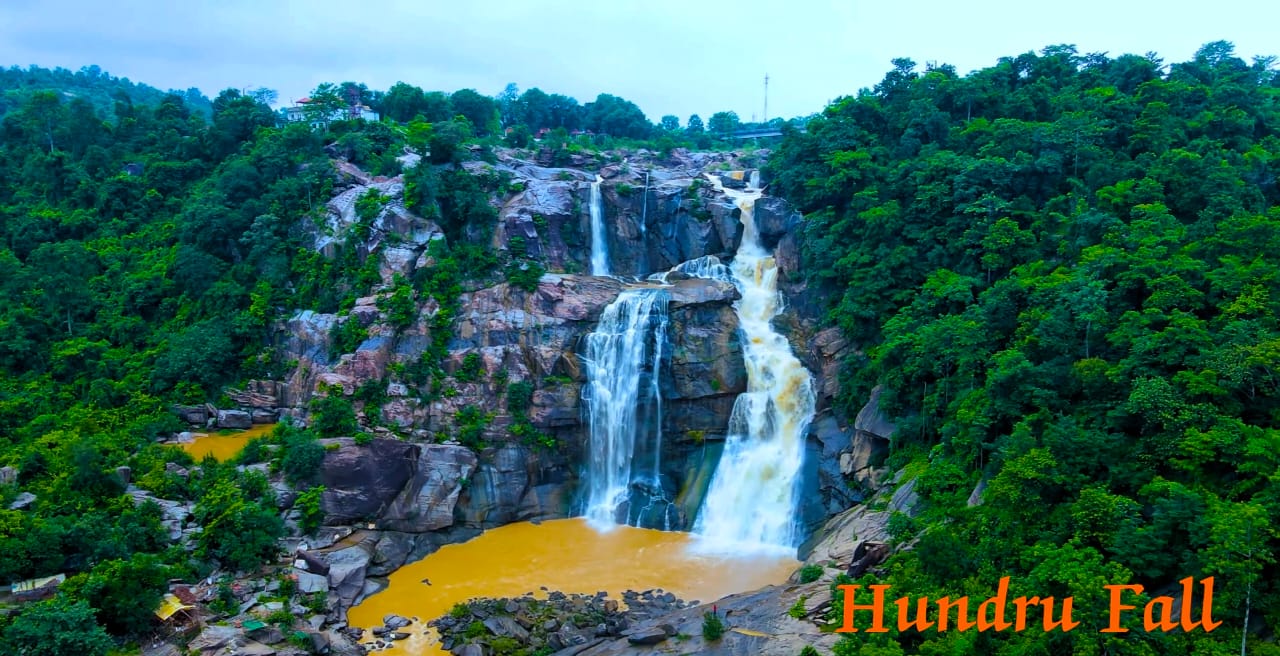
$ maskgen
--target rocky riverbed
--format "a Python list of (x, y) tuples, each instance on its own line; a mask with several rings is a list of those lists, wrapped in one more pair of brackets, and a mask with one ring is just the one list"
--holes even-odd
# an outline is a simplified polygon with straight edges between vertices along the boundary
[(674, 594), (660, 590), (624, 591), (621, 603), (603, 591), (591, 596), (550, 591), (544, 600), (531, 595), (502, 599), (477, 599), (457, 606), (446, 616), (434, 620), (429, 623), (439, 631), (443, 648), (459, 655), (476, 655), (495, 652), (510, 653), (517, 647), (536, 652), (550, 650), (557, 653), (575, 648), (584, 649), (612, 638), (626, 637), (631, 644), (644, 645), (656, 644), (677, 634), (669, 624), (653, 624), (652, 619), (697, 604), (680, 600)]

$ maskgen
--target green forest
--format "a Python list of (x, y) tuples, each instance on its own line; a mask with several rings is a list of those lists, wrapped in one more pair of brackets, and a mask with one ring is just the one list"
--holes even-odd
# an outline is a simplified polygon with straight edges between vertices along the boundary
[[(968, 75), (899, 58), (880, 84), (834, 102), (808, 121), (786, 122), (766, 167), (770, 193), (786, 197), (805, 215), (804, 274), (831, 301), (825, 317), (858, 347), (842, 366), (840, 409), (852, 418), (876, 385), (897, 428), (886, 465), (913, 472), (925, 509), (890, 524), (899, 550), (881, 579), (869, 573), (856, 583), (888, 583), (910, 596), (991, 596), (1000, 577), (1012, 576), (1011, 595), (1073, 596), (1080, 628), (1073, 632), (856, 634), (842, 639), (837, 655), (1237, 654), (1247, 606), (1264, 633), (1280, 623), (1280, 323), (1280, 77), (1271, 58), (1244, 62), (1229, 43), (1215, 41), (1186, 62), (1167, 65), (1155, 56), (1084, 54), (1067, 45), (1011, 57)], [(350, 244), (329, 260), (304, 245), (304, 225), (323, 220), (337, 156), (381, 176), (404, 173), (411, 209), (438, 222), (448, 237), (433, 275), (405, 282), (392, 298), (440, 301), (442, 329), (463, 286), (485, 281), (536, 282), (540, 264), (490, 252), (486, 239), (498, 217), (486, 198), (501, 182), (470, 175), (457, 165), (503, 146), (541, 148), (559, 166), (575, 153), (619, 147), (728, 149), (721, 137), (744, 125), (732, 111), (651, 122), (633, 102), (605, 93), (590, 102), (512, 85), (493, 98), (468, 89), (447, 93), (400, 83), (383, 93), (353, 82), (321, 85), (311, 96), (322, 106), (357, 97), (383, 115), (380, 122), (335, 121), (321, 129), (281, 120), (269, 91), (163, 92), (89, 68), (76, 72), (33, 68), (0, 70), (0, 463), (15, 479), (0, 485), (0, 583), (66, 572), (57, 597), (0, 614), (0, 642), (22, 654), (101, 656), (145, 637), (167, 581), (253, 568), (274, 558), (283, 527), (267, 477), (235, 466), (264, 460), (302, 489), (314, 483), (323, 437), (351, 433), (356, 423), (349, 404), (326, 399), (310, 431), (281, 426), (266, 449), (250, 449), (234, 462), (200, 461), (155, 440), (186, 428), (169, 410), (173, 404), (221, 400), (225, 386), (280, 374), (287, 365), (270, 350), (269, 326), (292, 310), (347, 311), (378, 275)], [(1225, 625), (1211, 634), (1146, 633), (1136, 613), (1131, 634), (1104, 634), (1107, 584), (1142, 583), (1153, 596), (1188, 576), (1216, 578), (1215, 617)], [(193, 553), (171, 544), (156, 503), (134, 504), (120, 467), (133, 485), (167, 499), (193, 502), (203, 532)], [(433, 341), (415, 375), (428, 381), (438, 373), (445, 340)], [(1250, 654), (1280, 654), (1271, 632), (1250, 636)], [(405, 149), (425, 156), (427, 164), (403, 171)], [(24, 493), (36, 496), (23, 510), (7, 510)], [(172, 465), (200, 472), (189, 480), (173, 475)]]
[[(768, 164), (776, 191), (795, 202), (806, 216), (804, 253), (810, 279), (830, 293), (829, 319), (860, 347), (844, 366), (844, 410), (855, 414), (874, 385), (884, 385), (884, 410), (899, 422), (888, 464), (915, 468), (925, 511), (918, 517), (895, 517), (894, 538), (913, 546), (892, 559), (886, 581), (897, 595), (988, 598), (1002, 576), (1012, 576), (1010, 595), (1074, 597), (1079, 630), (1045, 633), (1036, 625), (1022, 633), (935, 632), (846, 637), (838, 654), (1239, 654), (1245, 607), (1253, 607), (1253, 628), (1280, 626), (1280, 525), (1280, 247), (1280, 81), (1271, 58), (1245, 63), (1225, 41), (1202, 46), (1192, 61), (1166, 65), (1154, 56), (1080, 54), (1068, 45), (1008, 58), (964, 77), (946, 65), (925, 69), (901, 58), (875, 88), (834, 102), (802, 132), (788, 135)], [(1168, 593), (1187, 576), (1216, 578), (1215, 618), (1225, 624), (1212, 634), (1143, 632), (1141, 612), (1127, 614), (1138, 630), (1125, 634), (1098, 634), (1107, 622), (1107, 584), (1141, 583), (1151, 595)], [(1257, 643), (1249, 654), (1280, 653), (1274, 645)], [(978, 482), (985, 487), (979, 506), (967, 503)]]
[[(443, 307), (433, 326), (440, 334), (407, 375), (430, 389), (440, 375), (454, 302), (463, 289), (506, 279), (516, 285), (535, 284), (544, 269), (519, 257), (498, 261), (487, 242), (498, 215), (488, 201), (502, 181), (471, 175), (457, 165), (468, 159), (491, 158), (493, 146), (531, 147), (534, 133), (554, 164), (580, 153), (638, 144), (664, 149), (721, 145), (696, 114), (683, 129), (675, 116), (653, 125), (634, 103), (605, 93), (590, 103), (536, 89), (488, 97), (469, 89), (444, 94), (401, 83), (382, 93), (356, 83), (320, 84), (311, 97), (321, 112), (359, 98), (384, 115), (382, 122), (335, 120), (317, 131), (304, 123), (287, 123), (270, 105), (271, 91), (223, 91), (210, 101), (195, 90), (167, 93), (89, 68), (0, 70), (0, 464), (13, 478), (0, 483), (0, 584), (63, 573), (70, 577), (54, 599), (0, 614), (0, 638), (21, 654), (93, 656), (151, 634), (154, 611), (170, 579), (192, 580), (217, 572), (249, 571), (275, 558), (283, 527), (267, 476), (236, 466), (266, 461), (296, 487), (312, 485), (323, 453), (316, 438), (351, 434), (357, 428), (349, 399), (319, 399), (309, 431), (281, 426), (266, 448), (247, 449), (236, 461), (194, 463), (186, 453), (155, 441), (187, 428), (169, 409), (174, 404), (222, 401), (225, 386), (282, 373), (287, 366), (270, 349), (270, 324), (293, 310), (345, 311), (378, 280), (375, 256), (363, 258), (349, 242), (330, 260), (304, 245), (307, 222), (321, 223), (334, 181), (333, 157), (341, 157), (377, 175), (399, 175), (406, 149), (426, 156), (428, 164), (407, 171), (407, 200), (414, 211), (439, 223), (449, 238), (431, 275), (403, 283), (390, 298), (393, 318), (411, 319), (412, 301), (433, 298)], [(155, 502), (136, 503), (124, 490), (129, 483), (165, 499), (193, 502), (203, 533), (193, 554), (172, 543)], [(711, 125), (727, 133), (741, 125), (733, 112), (717, 112)], [(304, 511), (317, 523), (319, 494), (313, 486)], [(345, 332), (334, 336), (339, 346), (364, 337)], [(21, 509), (7, 509), (25, 493), (36, 497)], [(173, 474), (173, 466), (198, 470), (189, 480)], [(377, 198), (368, 198), (361, 211), (376, 211)]]

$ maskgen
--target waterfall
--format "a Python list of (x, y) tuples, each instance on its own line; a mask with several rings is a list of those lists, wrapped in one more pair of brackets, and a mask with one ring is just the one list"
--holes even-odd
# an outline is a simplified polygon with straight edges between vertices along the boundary
[(584, 361), (588, 380), (582, 391), (589, 427), (586, 516), (596, 526), (610, 526), (616, 523), (669, 527), (670, 504), (666, 502), (660, 476), (662, 401), (658, 382), (667, 338), (669, 293), (662, 289), (633, 289), (624, 291), (603, 312), (597, 329), (585, 337)]
[(728, 282), (736, 282), (732, 271), (726, 266), (715, 255), (708, 255), (689, 260), (681, 263), (669, 271), (651, 274), (645, 280), (667, 284), (671, 283), (670, 277), (671, 273), (680, 273), (690, 277), (717, 280)]
[(589, 209), (590, 213), (591, 243), (591, 275), (604, 276), (610, 275), (609, 266), (608, 246), (605, 233), (604, 205), (601, 190), (602, 177), (597, 175), (595, 181), (591, 184)]
[(753, 189), (760, 189), (760, 184), (761, 178), (760, 171), (757, 169), (751, 171), (749, 178), (749, 187)]
[(723, 188), (718, 179), (711, 177), (713, 184), (737, 203), (744, 230), (739, 248), (730, 268), (742, 297), (734, 304), (743, 336), (744, 362), (748, 378), (747, 390), (737, 398), (730, 420), (724, 449), (694, 529), (704, 537), (704, 546), (734, 549), (767, 547), (794, 549), (799, 541), (798, 510), (806, 431), (816, 408), (811, 376), (792, 352), (788, 341), (774, 330), (770, 322), (781, 310), (775, 259), (761, 246), (754, 218), (754, 204), (761, 192), (753, 187), (741, 192)]
[(643, 195), (642, 214), (640, 225), (640, 230), (642, 234), (646, 231), (647, 221), (647, 203), (649, 191), (650, 179), (650, 171), (646, 169), (645, 179), (645, 183)]

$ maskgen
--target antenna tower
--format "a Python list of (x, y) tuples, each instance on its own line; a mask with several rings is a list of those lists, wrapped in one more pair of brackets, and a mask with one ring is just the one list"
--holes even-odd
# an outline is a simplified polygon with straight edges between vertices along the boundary
[(769, 77), (766, 72), (764, 79), (764, 105), (762, 123), (768, 123), (768, 89)]

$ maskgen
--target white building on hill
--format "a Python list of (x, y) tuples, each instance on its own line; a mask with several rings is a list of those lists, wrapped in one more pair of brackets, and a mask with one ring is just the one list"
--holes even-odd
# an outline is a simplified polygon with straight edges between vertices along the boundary
[(330, 121), (345, 120), (359, 120), (378, 121), (380, 118), (379, 114), (366, 105), (358, 104), (330, 110), (327, 116), (322, 115), (317, 109), (309, 106), (311, 98), (303, 98), (296, 101), (296, 105), (285, 108), (284, 112), (286, 120), (290, 122), (309, 121), (313, 128), (325, 127)]

